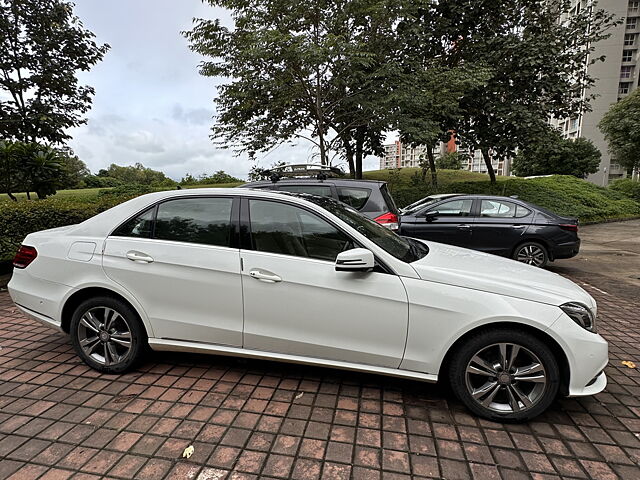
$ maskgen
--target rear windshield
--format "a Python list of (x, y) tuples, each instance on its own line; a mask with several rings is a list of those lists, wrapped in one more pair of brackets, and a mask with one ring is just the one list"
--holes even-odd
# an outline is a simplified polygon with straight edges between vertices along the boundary
[(366, 188), (338, 186), (337, 188), (339, 200), (344, 203), (358, 210), (361, 210), (367, 202), (371, 194), (371, 189)]
[(390, 212), (396, 214), (398, 213), (398, 210), (393, 198), (389, 192), (387, 186), (387, 184), (382, 184), (380, 188), (380, 190)]

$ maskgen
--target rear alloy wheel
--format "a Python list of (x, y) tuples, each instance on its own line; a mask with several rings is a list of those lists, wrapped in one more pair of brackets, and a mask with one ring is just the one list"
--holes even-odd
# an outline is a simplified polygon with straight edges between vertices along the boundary
[(478, 415), (494, 421), (511, 422), (520, 422), (529, 420), (544, 411), (552, 402), (557, 395), (559, 382), (559, 370), (556, 359), (547, 346), (534, 336), (527, 333), (513, 330), (488, 331), (470, 339), (457, 353), (451, 365), (450, 379), (454, 392), (467, 407)]
[(98, 297), (84, 302), (78, 306), (71, 320), (70, 331), (72, 343), (77, 353), (88, 365), (97, 370), (106, 373), (120, 373), (129, 369), (138, 361), (146, 341), (146, 337), (137, 314), (125, 303), (111, 297)]
[(541, 268), (546, 266), (549, 260), (549, 257), (546, 248), (541, 244), (534, 242), (527, 242), (517, 247), (513, 255), (513, 259), (517, 260), (517, 261)]

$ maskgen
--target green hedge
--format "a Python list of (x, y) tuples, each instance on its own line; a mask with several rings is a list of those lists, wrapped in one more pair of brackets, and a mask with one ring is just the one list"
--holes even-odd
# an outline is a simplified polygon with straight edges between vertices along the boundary
[(98, 201), (90, 202), (68, 198), (54, 198), (39, 200), (0, 203), (0, 256), (0, 261), (6, 261), (12, 259), (24, 238), (30, 233), (46, 229), (75, 224), (79, 223), (132, 197), (119, 197), (105, 198)]

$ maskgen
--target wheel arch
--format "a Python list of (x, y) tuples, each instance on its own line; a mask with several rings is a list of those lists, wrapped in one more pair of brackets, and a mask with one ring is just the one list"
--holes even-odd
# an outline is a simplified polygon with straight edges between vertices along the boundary
[(76, 291), (65, 300), (61, 313), (61, 329), (65, 332), (69, 334), (71, 318), (76, 308), (85, 300), (98, 296), (108, 296), (123, 302), (133, 310), (138, 316), (144, 330), (148, 337), (153, 337), (152, 333), (146, 324), (144, 318), (141, 314), (139, 309), (128, 299), (121, 294), (109, 288), (97, 286), (88, 286), (80, 289)]
[(529, 333), (545, 343), (551, 350), (557, 360), (560, 371), (560, 393), (564, 396), (568, 395), (570, 380), (570, 366), (569, 361), (563, 349), (560, 345), (553, 337), (541, 330), (535, 327), (520, 323), (507, 321), (481, 325), (466, 332), (459, 337), (448, 349), (441, 363), (438, 375), (438, 379), (442, 381), (448, 378), (448, 373), (452, 359), (456, 353), (467, 340), (481, 332), (499, 329), (516, 329)]

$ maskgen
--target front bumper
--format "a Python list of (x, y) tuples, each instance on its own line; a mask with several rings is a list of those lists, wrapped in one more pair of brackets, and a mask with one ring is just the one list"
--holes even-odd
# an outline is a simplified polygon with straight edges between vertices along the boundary
[(607, 383), (606, 376), (603, 372), (608, 363), (608, 342), (598, 334), (590, 332), (579, 326), (563, 312), (556, 322), (546, 332), (551, 334), (562, 347), (568, 361), (570, 376), (568, 384), (568, 396), (581, 396), (597, 394), (605, 388)]

